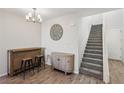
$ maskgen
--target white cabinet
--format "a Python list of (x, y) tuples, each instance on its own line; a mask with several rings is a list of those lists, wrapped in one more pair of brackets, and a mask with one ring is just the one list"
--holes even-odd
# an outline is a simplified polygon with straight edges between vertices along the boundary
[(65, 74), (68, 73), (72, 73), (74, 69), (74, 54), (66, 53), (57, 52), (53, 52), (51, 55), (52, 68), (53, 67), (54, 68), (65, 72)]

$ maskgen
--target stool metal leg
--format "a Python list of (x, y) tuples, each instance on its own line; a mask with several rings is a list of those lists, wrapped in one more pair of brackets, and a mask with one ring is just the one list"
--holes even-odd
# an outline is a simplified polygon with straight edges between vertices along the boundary
[(45, 57), (43, 57), (43, 62), (44, 68), (45, 70)]
[(25, 62), (24, 67), (23, 78), (25, 79), (26, 67), (27, 62)]
[(39, 58), (37, 58), (38, 67), (38, 71), (39, 73), (40, 62)]
[(40, 58), (36, 57), (36, 62), (35, 60), (37, 68), (37, 72), (39, 72), (40, 62), (39, 64), (39, 59)]
[(30, 60), (33, 71), (33, 74), (35, 74), (34, 69), (34, 65), (32, 60)]
[(21, 63), (20, 72), (23, 71), (23, 60)]
[(28, 61), (28, 65), (29, 73), (31, 68), (30, 66), (30, 64), (31, 66), (30, 61)]

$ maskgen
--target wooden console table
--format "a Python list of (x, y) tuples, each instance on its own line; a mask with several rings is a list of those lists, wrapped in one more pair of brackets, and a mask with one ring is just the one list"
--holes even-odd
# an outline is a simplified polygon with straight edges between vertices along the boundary
[(35, 62), (35, 56), (37, 55), (41, 55), (41, 54), (45, 56), (45, 48), (24, 48), (20, 49), (12, 49), (7, 51), (8, 58), (7, 56), (8, 60), (8, 75), (12, 76), (20, 72), (19, 68), (20, 69), (21, 62), (23, 58), (27, 58), (30, 57), (34, 60), (32, 61)]

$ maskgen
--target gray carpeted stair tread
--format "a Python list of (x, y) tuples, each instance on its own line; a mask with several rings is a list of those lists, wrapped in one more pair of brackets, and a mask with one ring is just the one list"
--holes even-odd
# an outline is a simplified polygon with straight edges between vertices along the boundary
[(83, 67), (85, 68), (81, 68), (81, 69), (86, 70), (93, 73), (98, 74), (102, 74), (102, 71), (99, 71), (90, 69)]
[(80, 69), (80, 74), (82, 74), (94, 77), (102, 80), (103, 78), (103, 72), (99, 71), (86, 68), (82, 67)]
[(84, 53), (88, 55), (93, 55), (102, 56), (102, 54), (98, 54), (90, 53)]
[(88, 57), (84, 57), (84, 59), (90, 59), (88, 60), (98, 61), (102, 62), (102, 59), (94, 58)]
[(92, 45), (88, 45), (85, 47), (90, 48), (102, 48), (102, 46), (98, 46)]
[(103, 43), (96, 43), (98, 42), (94, 43), (90, 42), (92, 43), (86, 43), (91, 45), (93, 44), (94, 45), (101, 45)]
[(95, 49), (97, 50), (93, 49), (87, 49), (85, 50), (91, 51), (95, 51), (102, 52), (102, 50), (99, 50)]
[(81, 67), (84, 67), (90, 69), (101, 71), (103, 71), (102, 64), (96, 64), (83, 61), (81, 64)]
[(102, 40), (102, 38), (90, 38), (87, 40)]
[(103, 64), (102, 60), (99, 60), (92, 58), (85, 57), (81, 60), (84, 62), (90, 63), (103, 65)]
[(86, 62), (82, 62), (82, 64), (92, 65), (93, 66), (102, 67), (104, 65), (98, 64), (97, 64)]
[(97, 48), (97, 50), (93, 49), (87, 49), (86, 48), (85, 53), (93, 53), (98, 54), (102, 54), (102, 50), (98, 50)]
[(88, 43), (103, 43), (100, 41), (88, 41)]
[(102, 54), (98, 54), (90, 53), (86, 53), (85, 52), (84, 57), (88, 57), (101, 59), (103, 58)]

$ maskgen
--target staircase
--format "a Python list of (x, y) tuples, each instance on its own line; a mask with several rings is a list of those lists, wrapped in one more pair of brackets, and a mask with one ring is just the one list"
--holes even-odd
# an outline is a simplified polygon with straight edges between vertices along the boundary
[(92, 76), (99, 79), (103, 80), (103, 56), (102, 41), (102, 24), (98, 24), (100, 25), (92, 25), (90, 33), (87, 44), (85, 50), (83, 58), (81, 63), (80, 70), (79, 69), (80, 74), (82, 74)]

